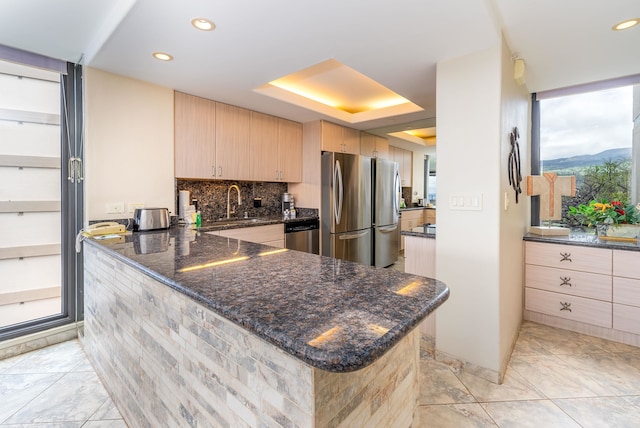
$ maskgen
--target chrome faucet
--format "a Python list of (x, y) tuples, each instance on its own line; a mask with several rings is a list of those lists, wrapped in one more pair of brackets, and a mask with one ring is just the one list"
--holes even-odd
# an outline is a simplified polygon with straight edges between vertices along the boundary
[[(238, 197), (238, 205), (242, 205), (241, 199), (240, 190), (238, 186), (234, 184), (234, 185), (229, 186), (228, 190), (227, 205), (227, 220), (228, 218), (229, 220), (231, 211), (230, 210), (230, 193), (233, 188), (237, 189)], [(235, 210), (233, 213), (235, 214)]]

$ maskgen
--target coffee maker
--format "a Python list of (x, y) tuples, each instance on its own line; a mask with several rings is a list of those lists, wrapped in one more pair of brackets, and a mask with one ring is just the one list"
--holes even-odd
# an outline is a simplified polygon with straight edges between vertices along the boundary
[(284, 193), (282, 196), (282, 213), (285, 217), (290, 218), (295, 218), (295, 213), (294, 198), (292, 194), (288, 193)]

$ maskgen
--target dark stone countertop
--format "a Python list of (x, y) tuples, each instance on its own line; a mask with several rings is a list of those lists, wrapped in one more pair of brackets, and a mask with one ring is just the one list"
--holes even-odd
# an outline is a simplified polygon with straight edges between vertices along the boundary
[(401, 235), (406, 236), (411, 236), (425, 238), (436, 239), (436, 228), (434, 224), (432, 227), (428, 227), (425, 232), (424, 227), (416, 227), (409, 231), (401, 231)]
[(444, 283), (437, 280), (296, 251), (288, 250), (212, 235), (182, 227), (175, 227), (169, 230), (134, 233), (111, 240), (86, 239), (86, 245), (96, 246), (118, 259), (191, 298), (208, 308), (312, 366), (331, 372), (349, 372), (366, 367), (390, 349), (448, 298), (449, 290)]
[(433, 207), (417, 206), (409, 206), (405, 208), (400, 208), (400, 212), (416, 210), (434, 210), (437, 208)]
[(591, 231), (571, 230), (569, 235), (561, 236), (547, 236), (528, 233), (522, 238), (526, 241), (549, 243), (580, 246), (584, 246), (598, 248), (623, 250), (640, 251), (640, 246), (638, 242), (610, 240), (605, 240), (599, 239), (595, 232)]

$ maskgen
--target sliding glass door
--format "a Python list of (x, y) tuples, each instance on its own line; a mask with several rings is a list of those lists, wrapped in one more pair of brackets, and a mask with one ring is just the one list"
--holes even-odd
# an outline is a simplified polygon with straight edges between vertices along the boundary
[(70, 65), (66, 73), (38, 68), (16, 62), (0, 61), (0, 139), (0, 279), (0, 340), (70, 323), (82, 318), (82, 305), (77, 304), (81, 291), (78, 273), (80, 267), (73, 246), (75, 234), (82, 224), (81, 137), (81, 115), (77, 114), (81, 95), (81, 87), (77, 86), (79, 68)]

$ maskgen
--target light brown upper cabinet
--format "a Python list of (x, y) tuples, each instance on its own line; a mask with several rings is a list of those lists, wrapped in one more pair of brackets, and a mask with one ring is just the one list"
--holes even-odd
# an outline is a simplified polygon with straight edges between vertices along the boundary
[(412, 173), (413, 152), (402, 149), (394, 146), (390, 146), (391, 159), (398, 163), (399, 168), (399, 172), (401, 179), (401, 183), (402, 187), (412, 187)]
[(216, 119), (215, 136), (216, 146), (216, 178), (221, 179), (227, 179), (250, 180), (252, 175), (248, 156), (250, 144), (250, 136), (251, 114), (250, 110), (222, 103), (216, 103)]
[(322, 139), (321, 150), (325, 151), (349, 153), (354, 154), (360, 154), (360, 131), (350, 128), (345, 127), (325, 121), (321, 121), (321, 127)]
[(212, 178), (215, 173), (215, 163), (216, 103), (213, 101), (175, 91), (174, 105), (175, 111), (174, 133), (175, 149), (174, 159), (175, 165), (175, 176), (181, 178)]
[(250, 139), (250, 150), (249, 154), (252, 176), (252, 180), (267, 181), (279, 181), (278, 144), (278, 120), (276, 117), (252, 111), (251, 116)]
[(280, 181), (290, 182), (302, 182), (302, 124), (296, 122), (278, 118), (278, 138), (279, 142), (278, 153), (280, 177)]
[(302, 125), (299, 123), (256, 112), (251, 112), (251, 129), (250, 160), (252, 175), (252, 180), (261, 181), (301, 182), (302, 178)]
[(360, 132), (360, 154), (365, 156), (382, 158), (383, 159), (391, 159), (389, 152), (389, 145), (387, 139), (382, 137), (365, 132)]
[(302, 178), (302, 124), (238, 107), (178, 92), (175, 92), (174, 104), (175, 162), (175, 176), (179, 178), (208, 179), (300, 182)]

